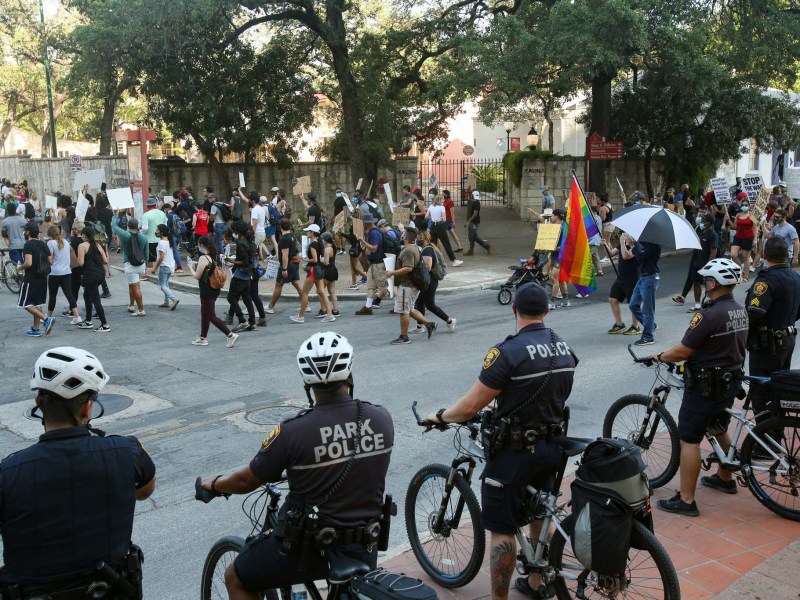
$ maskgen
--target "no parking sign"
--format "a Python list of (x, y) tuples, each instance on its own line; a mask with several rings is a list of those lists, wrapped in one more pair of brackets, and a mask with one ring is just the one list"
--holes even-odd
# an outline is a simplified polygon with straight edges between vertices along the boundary
[(69, 159), (69, 163), (71, 171), (80, 171), (82, 167), (81, 166), (81, 161), (82, 159), (80, 155), (70, 155)]

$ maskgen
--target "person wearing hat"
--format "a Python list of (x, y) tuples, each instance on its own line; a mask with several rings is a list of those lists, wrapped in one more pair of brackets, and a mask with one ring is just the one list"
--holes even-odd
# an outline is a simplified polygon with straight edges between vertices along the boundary
[(469, 250), (463, 255), (471, 257), (474, 253), (474, 248), (476, 243), (484, 248), (490, 256), (491, 254), (491, 243), (478, 237), (478, 230), (481, 220), (481, 213), (480, 193), (477, 189), (472, 192), (472, 201), (468, 204), (467, 213), (467, 220), (464, 224), (464, 228), (468, 228), (468, 236), (470, 245)]
[(24, 216), (25, 208), (24, 204), (20, 204), (15, 207), (13, 215), (5, 218), (0, 226), (0, 231), (5, 242), (9, 250), (9, 259), (15, 264), (19, 264), (23, 262), (23, 248), (25, 244), (24, 227), (27, 222)]
[(307, 265), (307, 276), (300, 293), (301, 303), (298, 315), (291, 315), (290, 319), (296, 323), (304, 323), (304, 317), (308, 304), (308, 294), (312, 287), (316, 288), (317, 296), (320, 303), (322, 312), (325, 316), (321, 319), (323, 323), (333, 322), (337, 319), (332, 313), (332, 309), (327, 294), (324, 278), (324, 266), (322, 262), (323, 250), (319, 237), (321, 232), (319, 225), (313, 223), (304, 228), (309, 241), (307, 257), (303, 259)]
[(373, 308), (380, 308), (382, 298), (388, 294), (388, 286), (386, 274), (386, 267), (383, 261), (385, 255), (383, 243), (383, 235), (376, 226), (376, 219), (368, 213), (363, 215), (362, 220), (364, 227), (364, 237), (357, 240), (365, 247), (365, 255), (369, 265), (367, 272), (367, 296), (365, 306), (354, 313), (358, 315), (373, 315)]
[(45, 335), (50, 333), (55, 322), (53, 317), (47, 317), (40, 307), (46, 303), (47, 297), (47, 280), (53, 260), (50, 250), (45, 243), (38, 239), (39, 235), (39, 229), (37, 223), (29, 222), (23, 226), (23, 233), (25, 241), (22, 251), (23, 257), (23, 263), (17, 266), (17, 273), (24, 276), (18, 298), (18, 306), (23, 308), (33, 316), (33, 326), (24, 333), (32, 337), (41, 337), (40, 322), (43, 326)]
[(541, 188), (541, 192), (543, 196), (542, 201), (542, 210), (551, 209), (555, 209), (555, 199), (550, 190), (549, 186), (546, 185)]
[[(142, 218), (141, 225), (141, 230), (146, 236), (148, 245), (147, 268), (151, 269), (157, 258), (157, 246), (160, 238), (157, 233), (157, 229), (158, 225), (167, 225), (167, 217), (163, 210), (158, 209), (156, 198), (151, 196), (147, 200), (145, 212)], [(142, 281), (149, 279), (146, 273), (141, 278)]]
[(142, 253), (146, 261), (148, 248), (147, 239), (139, 230), (139, 224), (137, 218), (129, 218), (127, 222), (127, 228), (123, 229), (118, 226), (119, 215), (112, 220), (112, 229), (119, 238), (123, 253), (123, 269), (129, 289), (129, 302), (128, 311), (132, 316), (139, 317), (146, 316), (143, 303), (140, 281), (146, 270), (146, 266), (143, 262), (139, 264), (131, 264), (139, 262), (139, 257)]
[[(491, 535), (490, 550), (495, 566), (491, 574), (492, 588), (498, 597), (506, 596), (516, 560), (516, 532), (525, 490), (529, 484), (538, 489), (551, 489), (559, 466), (562, 451), (551, 439), (565, 432), (564, 408), (573, 386), (574, 373), (578, 360), (570, 346), (543, 322), (549, 310), (546, 290), (534, 281), (519, 287), (512, 305), (517, 332), (489, 349), (483, 360), (480, 374), (470, 390), (451, 407), (429, 414), (426, 418), (429, 428), (441, 424), (466, 422), (494, 401), (496, 405), (493, 418), (496, 432), (501, 419), (509, 419), (511, 429), (519, 428), (524, 433), (521, 445), (512, 445), (510, 436), (492, 439), (491, 453), (482, 475), (482, 523)], [(514, 588), (531, 597), (548, 598), (540, 573), (533, 573), (517, 580)], [(538, 537), (541, 520), (530, 523), (532, 540)]]
[(268, 212), (267, 205), (268, 201), (266, 196), (258, 196), (256, 192), (251, 192), (248, 197), (250, 205), (250, 220), (254, 233), (254, 241), (260, 258), (264, 258), (263, 247), (266, 240), (266, 231), (268, 220)]
[(280, 188), (276, 186), (274, 186), (270, 189), (272, 197), (271, 202), (272, 206), (276, 206), (277, 208), (277, 205), (280, 199), (280, 195), (279, 194)]

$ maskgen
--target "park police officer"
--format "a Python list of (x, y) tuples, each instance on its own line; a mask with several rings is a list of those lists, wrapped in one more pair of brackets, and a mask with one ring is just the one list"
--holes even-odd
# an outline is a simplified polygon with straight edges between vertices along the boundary
[(313, 408), (282, 422), (266, 436), (258, 453), (248, 465), (231, 474), (204, 477), (201, 486), (216, 495), (250, 493), (264, 483), (279, 481), (284, 471), (288, 473), (289, 491), (275, 532), (258, 536), (248, 544), (226, 571), (226, 585), (231, 600), (262, 598), (262, 590), (286, 587), (309, 580), (326, 579), (330, 566), (320, 550), (337, 550), (375, 567), (377, 555), (376, 534), (388, 534), (388, 524), (381, 520), (384, 509), (384, 488), (394, 436), (393, 422), (386, 408), (352, 399), (352, 379), (353, 349), (346, 338), (333, 332), (316, 333), (302, 343), (296, 358)]
[[(485, 528), (491, 532), (491, 578), (493, 599), (506, 598), (515, 563), (516, 551), (515, 534), (526, 486), (530, 484), (539, 489), (551, 489), (562, 452), (550, 439), (563, 433), (564, 407), (572, 388), (574, 372), (578, 359), (566, 342), (543, 324), (548, 310), (548, 298), (545, 289), (533, 282), (521, 286), (517, 291), (513, 306), (518, 332), (490, 349), (484, 358), (482, 371), (471, 389), (454, 405), (426, 417), (430, 424), (466, 421), (497, 399), (491, 423), (484, 421), (482, 440), (487, 457), (486, 467), (482, 475), (482, 520)], [(539, 573), (516, 581), (516, 588), (532, 597), (549, 597)], [(541, 520), (531, 524), (531, 538), (538, 537)]]
[[(774, 237), (766, 241), (764, 249), (765, 268), (758, 275), (748, 292), (745, 305), (749, 316), (749, 329), (748, 342), (750, 375), (761, 376), (771, 376), (774, 371), (789, 369), (795, 345), (796, 329), (795, 324), (800, 316), (800, 275), (788, 267), (788, 246), (782, 238)], [(750, 397), (757, 420), (762, 420), (769, 415), (758, 416), (767, 408), (769, 393), (766, 386), (750, 385)]]
[(5, 567), (0, 570), (0, 598), (44, 597), (48, 591), (78, 588), (84, 589), (96, 580), (119, 577), (123, 578), (111, 590), (135, 590), (141, 586), (141, 551), (131, 544), (135, 502), (149, 497), (155, 488), (155, 465), (135, 437), (106, 436), (88, 425), (98, 394), (108, 382), (108, 376), (99, 360), (89, 352), (73, 347), (58, 347), (44, 352), (36, 361), (30, 388), (37, 391), (35, 417), (41, 411), (45, 432), (36, 444), (7, 457), (0, 463), (0, 530), (2, 534)]
[[(695, 313), (681, 342), (668, 350), (652, 355), (656, 361), (672, 363), (686, 360), (684, 378), (685, 388), (679, 415), (678, 431), (681, 445), (680, 458), (680, 491), (671, 499), (658, 501), (658, 506), (663, 510), (688, 516), (700, 515), (694, 498), (700, 467), (700, 444), (708, 428), (717, 431), (716, 439), (727, 452), (731, 440), (726, 432), (731, 417), (724, 409), (730, 408), (739, 389), (744, 360), (748, 326), (747, 310), (732, 298), (734, 288), (741, 278), (741, 267), (731, 259), (712, 259), (697, 272), (702, 276), (707, 297), (700, 312)], [(731, 472), (720, 468), (716, 474), (701, 480), (704, 485), (729, 493), (736, 493), (736, 484), (732, 479)]]

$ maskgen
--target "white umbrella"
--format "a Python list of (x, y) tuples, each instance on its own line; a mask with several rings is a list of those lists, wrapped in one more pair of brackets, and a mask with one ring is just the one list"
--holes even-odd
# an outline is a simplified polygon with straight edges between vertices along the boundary
[(611, 222), (640, 242), (648, 242), (661, 245), (666, 248), (680, 249), (685, 248), (701, 249), (700, 241), (693, 225), (688, 220), (674, 212), (658, 206), (642, 205), (636, 205), (620, 210)]

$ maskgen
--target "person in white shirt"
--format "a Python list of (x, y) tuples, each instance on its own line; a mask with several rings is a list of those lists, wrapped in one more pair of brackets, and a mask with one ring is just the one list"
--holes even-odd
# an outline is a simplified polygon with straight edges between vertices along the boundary
[(157, 306), (175, 310), (179, 302), (169, 288), (169, 280), (175, 269), (175, 262), (173, 252), (173, 247), (174, 242), (173, 238), (170, 234), (169, 228), (164, 224), (159, 224), (156, 229), (156, 233), (158, 240), (156, 250), (157, 259), (150, 273), (158, 276), (159, 286), (165, 297), (165, 301)]
[(72, 318), (71, 324), (76, 325), (82, 322), (72, 290), (71, 249), (70, 245), (64, 241), (60, 228), (56, 225), (51, 225), (47, 231), (47, 246), (53, 259), (50, 273), (48, 277), (48, 303), (47, 318), (52, 317), (56, 304), (58, 290), (61, 289), (68, 303)]
[(255, 234), (254, 242), (256, 246), (260, 259), (264, 258), (262, 247), (266, 239), (266, 233), (267, 207), (268, 200), (266, 196), (260, 196), (257, 201), (251, 202), (251, 212), (250, 210), (251, 225)]
[(437, 194), (433, 199), (433, 203), (427, 210), (425, 218), (431, 221), (430, 240), (432, 245), (440, 243), (444, 249), (453, 267), (460, 267), (464, 262), (456, 259), (449, 237), (446, 220), (446, 210), (443, 204), (444, 199), (442, 194)]

